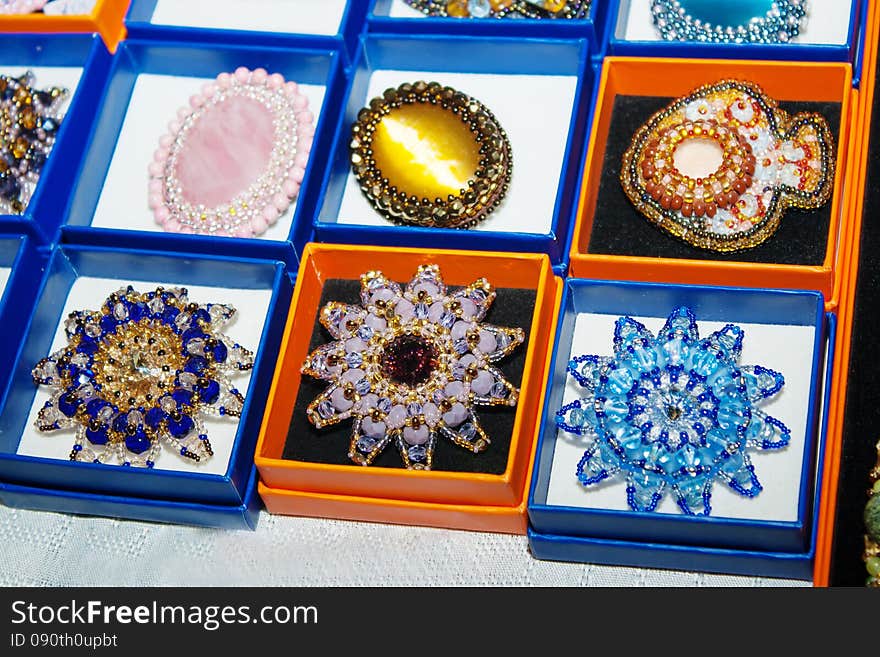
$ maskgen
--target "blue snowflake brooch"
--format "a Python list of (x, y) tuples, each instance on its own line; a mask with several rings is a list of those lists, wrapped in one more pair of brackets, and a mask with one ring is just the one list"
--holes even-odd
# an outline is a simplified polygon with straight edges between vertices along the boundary
[(780, 421), (759, 409), (761, 402), (776, 395), (785, 384), (782, 374), (757, 365), (738, 366), (745, 332), (733, 323), (701, 340), (693, 311), (686, 307), (675, 308), (656, 337), (642, 324), (627, 316), (615, 321), (613, 357), (585, 355), (572, 358), (567, 369), (587, 394), (557, 410), (556, 421), (561, 430), (590, 439), (590, 444), (577, 466), (577, 478), (588, 488), (615, 477), (626, 478), (627, 502), (634, 511), (653, 511), (669, 489), (681, 510), (688, 515), (710, 515), (712, 486), (717, 479), (745, 497), (755, 497), (763, 490), (747, 453), (751, 450), (773, 450), (788, 446), (791, 431)]
[(220, 332), (236, 313), (233, 307), (223, 304), (201, 305), (190, 300), (186, 288), (160, 288), (142, 294), (129, 285), (110, 295), (98, 311), (74, 311), (65, 321), (66, 346), (37, 363), (32, 373), (35, 384), (50, 386), (53, 394), (40, 410), (34, 424), (41, 433), (75, 429), (76, 435), (69, 459), (84, 462), (114, 463), (152, 468), (163, 443), (183, 458), (201, 462), (214, 454), (202, 419), (203, 415), (241, 417), (245, 397), (228, 380), (232, 375), (253, 369), (253, 354)]

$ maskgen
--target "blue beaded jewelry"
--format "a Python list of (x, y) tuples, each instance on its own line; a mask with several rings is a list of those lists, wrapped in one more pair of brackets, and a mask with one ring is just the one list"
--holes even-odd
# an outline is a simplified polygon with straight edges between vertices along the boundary
[(43, 167), (54, 145), (66, 107), (68, 91), (58, 86), (43, 90), (37, 88), (34, 74), (29, 71), (18, 77), (0, 75), (0, 214), (20, 215), (24, 212), (37, 185)]
[(34, 383), (51, 386), (54, 392), (39, 412), (35, 424), (42, 433), (76, 428), (76, 438), (69, 458), (74, 461), (117, 463), (126, 466), (153, 467), (162, 442), (182, 457), (198, 462), (214, 454), (201, 418), (203, 414), (240, 417), (245, 398), (227, 379), (231, 374), (253, 368), (253, 354), (219, 332), (234, 315), (235, 309), (225, 304), (200, 305), (189, 300), (186, 288), (159, 289), (143, 294), (128, 286), (109, 296), (99, 311), (74, 311), (64, 322), (68, 345), (39, 362), (32, 371)]
[(790, 443), (790, 431), (783, 423), (759, 409), (760, 402), (777, 394), (785, 383), (781, 374), (761, 366), (738, 366), (745, 332), (732, 323), (701, 340), (693, 311), (686, 307), (675, 308), (656, 337), (639, 322), (629, 317), (620, 317), (615, 324), (613, 357), (586, 355), (573, 358), (566, 369), (586, 392), (585, 396), (565, 405), (556, 412), (556, 423), (561, 430), (592, 440), (576, 468), (577, 478), (587, 488), (615, 477), (626, 478), (628, 505), (634, 511), (653, 511), (669, 489), (684, 514), (709, 516), (712, 487), (717, 479), (744, 497), (756, 497), (762, 489), (747, 451), (782, 449)]
[(665, 41), (697, 41), (719, 43), (786, 43), (797, 37), (806, 16), (806, 0), (740, 0), (735, 3), (712, 0), (652, 0), (651, 8), (654, 24)]

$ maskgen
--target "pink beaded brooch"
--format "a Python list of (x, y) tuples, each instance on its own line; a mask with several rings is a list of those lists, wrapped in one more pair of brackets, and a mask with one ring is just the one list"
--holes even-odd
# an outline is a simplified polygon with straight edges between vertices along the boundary
[(314, 115), (308, 109), (308, 100), (295, 82), (288, 82), (278, 73), (270, 74), (265, 70), (240, 67), (233, 73), (222, 73), (191, 98), (188, 107), (182, 107), (164, 135), (149, 167), (149, 204), (157, 223), (170, 232), (195, 233), (217, 236), (251, 237), (262, 234), (288, 209), (300, 190), (314, 133)]

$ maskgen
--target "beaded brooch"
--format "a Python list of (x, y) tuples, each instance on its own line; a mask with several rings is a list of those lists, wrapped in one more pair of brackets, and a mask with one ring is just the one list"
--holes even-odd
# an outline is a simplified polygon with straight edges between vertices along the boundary
[(314, 116), (308, 109), (308, 100), (295, 82), (288, 82), (279, 74), (269, 74), (263, 69), (251, 70), (241, 67), (232, 74), (222, 72), (216, 80), (203, 86), (201, 92), (191, 97), (189, 107), (180, 108), (176, 119), (169, 124), (169, 132), (160, 139), (160, 145), (149, 168), (149, 203), (156, 221), (168, 231), (224, 236), (251, 237), (261, 234), (287, 210), (298, 193), (303, 179), (314, 134)]
[(85, 15), (89, 14), (94, 10), (97, 0), (50, 0), (43, 9), (43, 13), (49, 15)]
[(35, 384), (51, 386), (53, 395), (39, 411), (35, 424), (41, 432), (53, 432), (76, 428), (76, 437), (70, 456), (71, 460), (153, 468), (162, 443), (186, 459), (200, 461), (214, 454), (201, 418), (203, 414), (240, 418), (245, 397), (229, 382), (229, 375), (253, 368), (253, 354), (219, 332), (232, 318), (236, 309), (224, 304), (201, 305), (189, 300), (186, 288), (161, 288), (143, 294), (128, 286), (110, 295), (99, 310), (71, 312), (64, 325), (68, 345), (37, 363), (32, 373)]
[(753, 248), (775, 233), (787, 208), (814, 209), (823, 206), (832, 195), (835, 165), (833, 139), (828, 124), (821, 115), (803, 112), (790, 117), (754, 83), (725, 80), (698, 88), (652, 116), (636, 133), (623, 158), (620, 177), (624, 192), (637, 209), (656, 226), (694, 246), (723, 253)]
[(806, 0), (740, 0), (736, 2), (719, 2), (715, 0), (652, 0), (651, 11), (654, 24), (665, 41), (695, 41), (715, 43), (786, 43), (796, 38), (806, 18)]
[(22, 214), (36, 188), (39, 176), (55, 142), (59, 130), (68, 93), (64, 88), (55, 87), (45, 90), (35, 89), (35, 78), (32, 72), (28, 72), (18, 78), (0, 75), (0, 214)]
[(880, 441), (876, 446), (877, 461), (870, 473), (870, 481), (872, 485), (868, 492), (869, 497), (864, 510), (865, 537), (864, 535), (865, 548), (863, 556), (868, 574), (867, 586), (871, 587), (880, 588)]
[(0, 15), (7, 14), (27, 14), (39, 11), (46, 5), (47, 0), (0, 0)]
[(540, 19), (545, 18), (582, 19), (587, 17), (591, 0), (403, 0), (411, 7), (429, 16), (465, 18), (525, 18)]
[(470, 228), (487, 217), (500, 203), (507, 192), (512, 172), (512, 153), (506, 134), (490, 111), (478, 101), (455, 89), (432, 82), (418, 81), (387, 90), (361, 110), (352, 129), (351, 164), (361, 189), (373, 207), (386, 218), (396, 223), (445, 228)]
[(791, 432), (782, 422), (760, 410), (759, 403), (776, 395), (784, 385), (783, 375), (761, 366), (738, 366), (745, 332), (732, 323), (701, 340), (693, 311), (686, 307), (675, 308), (656, 337), (639, 322), (629, 317), (619, 317), (614, 328), (614, 356), (583, 355), (573, 358), (566, 369), (587, 394), (565, 405), (556, 412), (556, 424), (564, 431), (590, 439), (590, 444), (576, 468), (577, 478), (586, 488), (614, 478), (625, 478), (628, 506), (635, 511), (653, 512), (667, 491), (671, 492), (682, 512), (691, 515), (710, 515), (712, 487), (717, 479), (744, 497), (755, 497), (763, 490), (747, 453), (751, 450), (775, 450), (788, 446)]
[(330, 302), (320, 310), (320, 321), (335, 340), (312, 351), (301, 368), (304, 374), (331, 382), (328, 388), (308, 405), (308, 420), (318, 429), (353, 418), (349, 456), (358, 465), (370, 465), (389, 443), (395, 443), (407, 469), (431, 470), (436, 443), (441, 436), (474, 453), (483, 451), (491, 444), (474, 410), (478, 406), (516, 406), (519, 392), (494, 365), (525, 341), (523, 329), (494, 326), (482, 322), (497, 294), (484, 278), (452, 293), (443, 282), (438, 265), (422, 265), (405, 289), (376, 270), (361, 275), (361, 306)]

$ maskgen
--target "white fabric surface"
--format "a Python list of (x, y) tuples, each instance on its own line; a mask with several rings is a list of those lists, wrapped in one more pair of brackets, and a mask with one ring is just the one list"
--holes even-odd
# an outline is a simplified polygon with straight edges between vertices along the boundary
[(257, 532), (216, 530), (35, 512), (0, 507), (0, 586), (486, 586), (808, 586), (808, 582), (538, 561), (530, 556), (526, 537), (270, 515), (262, 511)]

